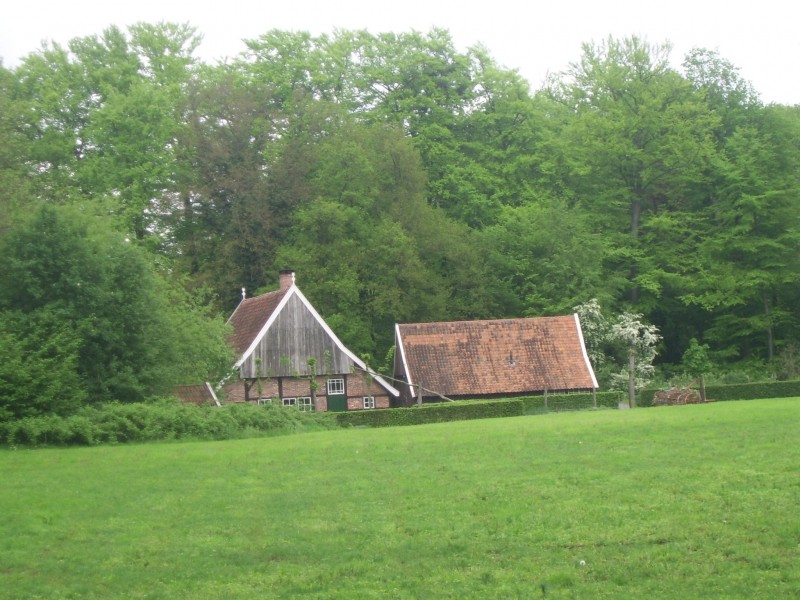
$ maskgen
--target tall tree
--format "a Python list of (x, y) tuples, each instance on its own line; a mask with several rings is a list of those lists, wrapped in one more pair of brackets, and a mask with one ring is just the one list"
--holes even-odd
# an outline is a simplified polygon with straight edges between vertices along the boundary
[(726, 140), (717, 200), (707, 210), (707, 234), (700, 247), (703, 276), (687, 299), (703, 306), (715, 316), (708, 333), (709, 340), (717, 343), (732, 356), (743, 357), (754, 354), (771, 361), (775, 353), (776, 330), (796, 330), (798, 316), (794, 306), (795, 290), (800, 280), (800, 203), (800, 147), (797, 142), (800, 125), (796, 112), (779, 107), (766, 107), (757, 126), (740, 126)]
[(10, 224), (15, 214), (23, 208), (31, 193), (30, 145), (24, 133), (25, 114), (29, 109), (29, 103), (20, 97), (18, 82), (11, 71), (7, 70), (0, 64), (0, 139), (4, 140), (0, 147), (0, 236)]
[[(89, 209), (75, 210), (45, 204), (24, 221), (15, 224), (4, 237), (0, 246), (0, 310), (13, 326), (3, 332), (20, 348), (31, 347), (34, 340), (51, 339), (63, 342), (64, 364), (74, 366), (82, 393), (91, 401), (137, 401), (152, 395), (168, 392), (173, 384), (207, 378), (210, 372), (228, 366), (229, 352), (224, 346), (222, 323), (209, 318), (187, 301), (180, 288), (164, 279), (154, 268), (147, 254), (127, 237), (109, 228), (107, 221), (93, 218)], [(34, 356), (44, 364), (52, 356), (61, 356), (54, 342), (48, 342), (46, 349)], [(187, 341), (185, 331), (191, 331), (194, 339)], [(60, 379), (67, 378), (59, 364)]]
[(484, 271), (477, 248), (470, 244), (468, 231), (425, 202), (425, 180), (418, 153), (409, 139), (399, 130), (382, 125), (366, 125), (351, 121), (320, 143), (311, 179), (314, 199), (298, 210), (291, 230), (292, 235), (278, 252), (278, 263), (291, 266), (303, 275), (303, 288), (337, 331), (356, 350), (383, 357), (391, 343), (394, 323), (398, 321), (443, 319), (487, 315)]
[(490, 290), (500, 310), (498, 316), (537, 316), (562, 314), (591, 297), (598, 297), (607, 303), (616, 298), (624, 282), (608, 276), (603, 270), (603, 258), (604, 246), (601, 235), (593, 232), (582, 214), (569, 210), (567, 202), (554, 200), (548, 203), (532, 203), (517, 207), (505, 207), (502, 216), (496, 224), (483, 230), (480, 237), (491, 271), (492, 284)]
[(611, 247), (609, 268), (627, 270), (630, 302), (651, 310), (665, 283), (662, 273), (672, 268), (669, 249), (648, 247), (641, 239), (650, 218), (663, 212), (683, 210), (691, 206), (694, 186), (714, 152), (711, 134), (717, 120), (690, 84), (668, 65), (669, 46), (650, 45), (636, 37), (619, 40), (610, 39), (601, 44), (585, 44), (581, 61), (571, 65), (562, 82), (560, 101), (575, 109), (575, 116), (565, 135), (565, 148), (572, 171), (576, 200), (606, 235)]

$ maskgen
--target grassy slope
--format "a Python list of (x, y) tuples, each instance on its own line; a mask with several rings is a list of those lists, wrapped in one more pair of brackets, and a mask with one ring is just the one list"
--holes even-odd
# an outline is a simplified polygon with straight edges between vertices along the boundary
[(349, 430), (245, 441), (0, 452), (0, 598), (242, 598), (263, 597), (419, 598), (512, 597), (580, 598), (797, 597), (800, 589), (800, 401), (796, 399), (624, 411), (603, 411), (372, 430)]

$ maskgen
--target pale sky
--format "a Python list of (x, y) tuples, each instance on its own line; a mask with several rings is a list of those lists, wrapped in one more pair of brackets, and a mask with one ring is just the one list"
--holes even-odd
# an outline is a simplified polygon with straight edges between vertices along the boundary
[(386, 3), (370, 0), (295, 0), (280, 2), (269, 0), (231, 0), (225, 2), (202, 0), (71, 0), (9, 0), (0, 23), (0, 56), (5, 67), (17, 66), (21, 57), (40, 48), (44, 39), (64, 45), (74, 37), (98, 34), (112, 24), (123, 29), (132, 23), (168, 21), (192, 24), (205, 39), (196, 54), (207, 63), (236, 55), (245, 49), (242, 39), (255, 38), (273, 28), (322, 34), (339, 29), (366, 29), (372, 32), (428, 31), (434, 26), (449, 30), (459, 51), (481, 42), (500, 65), (517, 70), (529, 81), (533, 90), (539, 89), (548, 72), (559, 72), (581, 57), (581, 43), (637, 35), (652, 43), (672, 42), (672, 63), (677, 67), (691, 47), (714, 49), (739, 68), (740, 75), (751, 82), (765, 103), (800, 104), (800, 4), (795, 0), (762, 0), (754, 3), (737, 0), (676, 0), (658, 3), (645, 0), (578, 0), (546, 3), (504, 0), (477, 2), (470, 0), (408, 0)]

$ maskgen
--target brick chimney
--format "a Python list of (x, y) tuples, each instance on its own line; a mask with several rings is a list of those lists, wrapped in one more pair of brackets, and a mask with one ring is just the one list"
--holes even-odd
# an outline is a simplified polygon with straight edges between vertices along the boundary
[(295, 272), (290, 269), (285, 269), (280, 271), (279, 277), (280, 287), (280, 291), (283, 292), (289, 289), (295, 282)]

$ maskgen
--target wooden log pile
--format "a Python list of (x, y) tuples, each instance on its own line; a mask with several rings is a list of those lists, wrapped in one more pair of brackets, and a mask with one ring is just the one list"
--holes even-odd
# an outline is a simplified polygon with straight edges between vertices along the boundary
[(669, 406), (691, 404), (697, 404), (702, 402), (699, 391), (689, 388), (675, 388), (677, 389), (661, 390), (655, 393), (653, 400), (653, 406)]

